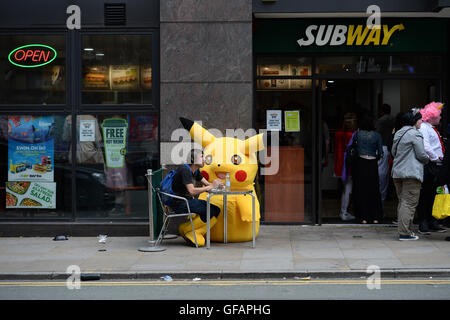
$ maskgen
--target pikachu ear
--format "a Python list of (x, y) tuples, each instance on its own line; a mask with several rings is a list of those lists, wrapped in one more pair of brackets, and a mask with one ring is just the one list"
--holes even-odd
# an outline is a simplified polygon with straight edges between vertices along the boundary
[(199, 124), (192, 121), (184, 118), (180, 118), (181, 123), (183, 124), (184, 128), (188, 130), (193, 140), (198, 143), (202, 145), (202, 148), (204, 148), (210, 144), (215, 140), (215, 136), (211, 134), (208, 130), (199, 125)]
[(265, 148), (264, 143), (263, 136), (264, 134), (262, 133), (257, 135), (256, 135), (245, 140), (245, 154), (248, 155), (251, 153), (252, 153), (263, 150)]

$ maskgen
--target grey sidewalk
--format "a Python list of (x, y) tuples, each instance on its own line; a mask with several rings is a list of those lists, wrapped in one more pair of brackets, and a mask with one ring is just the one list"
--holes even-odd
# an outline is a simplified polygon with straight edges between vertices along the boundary
[(51, 238), (0, 238), (0, 279), (65, 279), (67, 266), (78, 265), (83, 273), (100, 273), (103, 279), (121, 279), (158, 278), (163, 275), (170, 275), (173, 279), (212, 278), (248, 278), (313, 277), (358, 277), (366, 275), (366, 268), (370, 265), (377, 265), (385, 275), (394, 277), (401, 276), (450, 276), (450, 242), (444, 240), (450, 233), (434, 233), (430, 236), (421, 236), (419, 241), (398, 241), (396, 228), (391, 226), (354, 225), (292, 226), (262, 225), (256, 244), (256, 248), (251, 248), (251, 242), (241, 243), (211, 243), (211, 249), (201, 248), (197, 249), (187, 246), (183, 239), (167, 240), (163, 244), (168, 250), (161, 252), (139, 252), (138, 248), (148, 246), (147, 237), (108, 237), (106, 244), (99, 243), (97, 237), (71, 237), (66, 241), (55, 241)]

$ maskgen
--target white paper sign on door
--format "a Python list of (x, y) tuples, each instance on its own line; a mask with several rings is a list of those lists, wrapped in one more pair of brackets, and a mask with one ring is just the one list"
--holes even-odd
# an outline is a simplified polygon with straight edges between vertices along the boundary
[(80, 126), (79, 130), (80, 138), (80, 142), (95, 142), (95, 120), (80, 120)]
[(280, 110), (267, 110), (267, 115), (266, 113), (267, 121), (267, 130), (270, 131), (281, 131), (282, 129), (282, 111)]

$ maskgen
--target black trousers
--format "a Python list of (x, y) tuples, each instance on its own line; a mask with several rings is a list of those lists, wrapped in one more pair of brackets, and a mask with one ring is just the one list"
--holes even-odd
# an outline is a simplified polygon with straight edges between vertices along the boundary
[(353, 185), (352, 190), (354, 205), (354, 212), (356, 217), (360, 220), (365, 220), (370, 223), (374, 220), (380, 221), (383, 216), (383, 212), (380, 192), (379, 187), (378, 162), (376, 159), (370, 160), (358, 157), (352, 168)]
[(436, 190), (439, 185), (438, 180), (440, 169), (435, 163), (430, 162), (424, 166), (424, 177), (421, 189), (419, 201), (417, 209), (418, 213), (419, 225), (419, 229), (423, 231), (427, 231), (429, 227), (437, 227), (437, 220), (432, 217), (432, 210), (436, 193)]
[[(201, 220), (206, 223), (207, 221), (207, 201), (194, 198), (195, 199), (188, 200), (189, 206), (192, 213), (195, 213), (199, 215)], [(187, 206), (185, 202), (183, 200), (183, 202), (179, 204), (176, 208), (174, 208), (175, 213), (186, 213), (187, 211)], [(211, 217), (218, 217), (220, 213), (220, 208), (212, 204), (210, 204), (210, 213)]]

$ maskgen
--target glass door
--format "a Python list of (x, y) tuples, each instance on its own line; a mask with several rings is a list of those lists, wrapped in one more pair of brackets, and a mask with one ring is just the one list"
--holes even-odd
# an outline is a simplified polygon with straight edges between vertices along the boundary
[(256, 106), (256, 130), (265, 129), (272, 132), (266, 151), (271, 161), (264, 175), (260, 174), (257, 179), (257, 190), (262, 209), (262, 217), (265, 222), (287, 223), (309, 223), (313, 221), (312, 197), (313, 163), (313, 125), (312, 116), (313, 112), (312, 89), (311, 70), (311, 60), (306, 58), (258, 58), (255, 102)]

